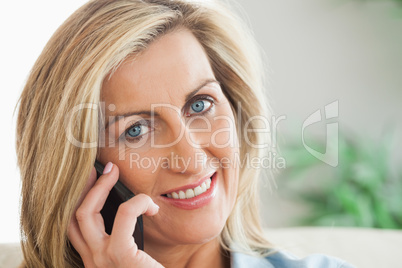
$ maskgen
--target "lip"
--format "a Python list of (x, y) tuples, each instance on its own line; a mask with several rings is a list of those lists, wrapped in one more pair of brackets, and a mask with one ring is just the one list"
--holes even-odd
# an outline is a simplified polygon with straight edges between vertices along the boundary
[[(211, 185), (209, 189), (205, 192), (199, 195), (192, 198), (186, 199), (177, 199), (169, 198), (165, 196), (160, 196), (160, 197), (162, 201), (179, 208), (187, 210), (191, 210), (196, 209), (202, 207), (206, 205), (215, 197), (217, 188), (216, 179), (217, 181), (217, 172), (215, 172), (212, 177), (211, 181)], [(176, 189), (187, 189), (189, 188), (185, 188), (181, 187)], [(195, 187), (199, 185), (195, 184)], [(201, 179), (201, 183), (203, 182)]]
[(178, 193), (180, 191), (184, 191), (188, 189), (193, 189), (200, 185), (205, 181), (216, 173), (216, 171), (212, 171), (214, 172), (211, 172), (207, 175), (206, 176), (199, 179), (198, 180), (197, 182), (183, 186), (177, 188), (171, 189), (162, 194), (163, 195), (165, 195), (174, 192)]

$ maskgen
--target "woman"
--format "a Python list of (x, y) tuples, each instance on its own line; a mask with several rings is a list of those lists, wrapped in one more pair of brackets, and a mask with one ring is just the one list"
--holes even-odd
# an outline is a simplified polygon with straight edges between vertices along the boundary
[[(277, 253), (263, 235), (258, 216), (256, 192), (259, 169), (241, 164), (246, 157), (253, 158), (263, 155), (270, 140), (256, 130), (264, 127), (260, 116), (269, 114), (263, 97), (261, 66), (255, 44), (239, 19), (220, 5), (211, 1), (198, 2), (179, 0), (94, 0), (81, 7), (54, 34), (34, 66), (20, 99), (17, 133), (17, 151), (22, 180), (22, 245), (26, 267), (275, 267), (295, 267), (301, 265), (348, 266), (339, 261), (321, 255), (297, 261), (282, 253)], [(119, 206), (111, 234), (107, 234), (100, 212), (110, 191), (118, 179), (136, 196)], [(140, 250), (132, 236), (137, 219), (142, 213), (143, 217), (145, 250)], [(95, 160), (106, 166), (98, 181), (94, 166)]]

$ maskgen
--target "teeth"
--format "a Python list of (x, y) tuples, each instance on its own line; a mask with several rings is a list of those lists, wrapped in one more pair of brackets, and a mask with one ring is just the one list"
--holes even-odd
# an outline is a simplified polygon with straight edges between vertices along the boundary
[(178, 199), (187, 199), (192, 198), (201, 194), (205, 192), (210, 188), (211, 184), (211, 178), (209, 178), (199, 186), (198, 186), (193, 189), (188, 189), (184, 191), (179, 191), (178, 193), (174, 192), (167, 194), (168, 199), (169, 198)]
[(206, 181), (206, 188), (209, 189), (211, 184), (211, 179), (207, 180)]
[(187, 190), (186, 191), (186, 198), (191, 198), (195, 196), (194, 191), (195, 190), (189, 189)]
[(197, 196), (203, 193), (203, 191), (201, 187), (199, 186), (195, 188), (194, 191), (195, 196)]
[(202, 192), (205, 192), (207, 189), (206, 184), (204, 181), (201, 185)]

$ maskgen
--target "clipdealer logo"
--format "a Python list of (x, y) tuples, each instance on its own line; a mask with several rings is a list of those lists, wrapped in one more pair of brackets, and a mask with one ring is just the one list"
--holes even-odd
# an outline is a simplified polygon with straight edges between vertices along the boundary
[[(335, 101), (324, 106), (324, 117), (320, 108), (316, 110), (304, 121), (301, 129), (302, 143), (305, 149), (312, 155), (321, 161), (333, 167), (338, 166), (338, 122), (330, 119), (338, 118), (339, 114), (339, 102)], [(97, 113), (98, 109), (105, 110), (104, 103), (99, 104), (89, 103), (84, 103), (76, 106), (66, 115), (65, 122), (65, 127), (67, 138), (73, 145), (82, 148), (92, 148), (108, 146), (111, 147), (118, 146), (120, 151), (123, 152), (128, 148), (137, 148), (142, 146), (147, 139), (138, 143), (132, 144), (126, 141), (117, 143), (105, 144), (104, 131), (100, 134), (99, 142), (93, 141), (85, 142), (81, 141), (77, 126), (79, 116), (83, 113)], [(286, 119), (286, 116), (277, 117), (273, 116), (271, 122), (266, 118), (262, 116), (252, 117), (245, 125), (245, 141), (252, 147), (261, 149), (267, 147), (276, 148), (276, 129), (279, 122)], [(326, 141), (325, 152), (320, 152), (310, 147), (305, 140), (305, 133), (307, 128), (324, 120), (331, 120), (326, 125)], [(235, 122), (231, 122), (230, 118), (219, 117), (213, 120), (227, 120), (228, 127), (219, 130), (211, 135), (211, 141), (214, 146), (221, 148), (228, 146), (233, 146), (233, 130), (235, 126)], [(254, 144), (249, 140), (246, 132), (262, 132), (271, 134), (271, 144)], [(216, 141), (217, 134), (227, 131), (230, 137), (226, 143), (219, 145)], [(264, 123), (265, 127), (261, 129), (249, 129), (250, 120), (259, 120)], [(177, 138), (173, 143), (160, 145), (156, 144), (153, 136), (151, 136), (152, 148), (163, 148), (178, 142)], [(204, 120), (208, 128), (197, 130), (191, 129), (192, 132), (210, 132), (212, 128), (208, 120)], [(200, 145), (193, 142), (191, 138), (187, 141), (193, 146), (202, 148), (209, 145), (209, 143)], [(109, 138), (109, 142), (115, 138), (115, 133), (110, 128), (108, 132)], [(161, 106), (173, 109), (179, 111), (175, 106), (164, 104), (158, 104)], [(275, 160), (282, 157), (271, 152), (270, 157)], [(274, 166), (278, 165), (284, 168), (286, 165), (284, 161), (278, 161)], [(115, 109), (115, 105), (107, 108), (111, 111)], [(184, 137), (182, 131), (179, 136), (179, 140)], [(124, 160), (125, 154), (118, 154), (122, 155)]]
[(308, 152), (315, 157), (321, 161), (333, 167), (338, 167), (338, 153), (339, 147), (338, 140), (339, 142), (338, 136), (339, 138), (338, 122), (326, 123), (326, 141), (325, 152), (323, 153), (315, 150), (306, 144), (304, 135), (306, 128), (310, 126), (323, 120), (327, 120), (339, 117), (339, 104), (338, 100), (324, 106), (325, 114), (325, 118), (323, 118), (322, 114), (320, 109), (311, 114), (303, 123), (302, 130), (302, 141), (303, 145)]

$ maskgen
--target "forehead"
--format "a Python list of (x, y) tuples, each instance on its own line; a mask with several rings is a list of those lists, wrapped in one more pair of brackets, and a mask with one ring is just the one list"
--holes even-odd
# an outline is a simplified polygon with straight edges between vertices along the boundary
[(127, 59), (116, 71), (109, 79), (104, 81), (101, 98), (107, 105), (114, 104), (117, 112), (124, 112), (135, 107), (136, 110), (149, 109), (150, 104), (161, 103), (167, 103), (181, 105), (184, 100), (184, 96), (190, 91), (199, 85), (200, 81), (214, 78), (207, 56), (202, 46), (189, 30), (185, 29), (181, 29), (165, 35), (159, 38), (155, 41), (142, 53), (133, 59)]

